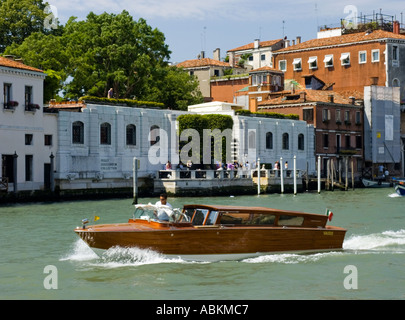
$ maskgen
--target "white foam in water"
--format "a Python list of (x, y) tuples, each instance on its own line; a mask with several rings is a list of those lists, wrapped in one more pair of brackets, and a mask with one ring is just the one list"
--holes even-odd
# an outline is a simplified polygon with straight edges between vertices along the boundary
[(136, 266), (148, 264), (171, 263), (181, 263), (185, 262), (180, 258), (174, 259), (170, 259), (159, 253), (148, 249), (132, 248), (113, 247), (105, 252), (101, 257), (102, 261), (97, 265), (101, 264), (106, 267), (113, 268), (127, 266)]
[(84, 241), (80, 239), (77, 239), (73, 246), (71, 250), (67, 255), (60, 259), (62, 261), (66, 260), (79, 261), (84, 261), (91, 260), (99, 258), (98, 257)]
[(328, 256), (340, 254), (342, 252), (332, 251), (331, 252), (327, 252), (308, 254), (284, 254), (278, 253), (269, 255), (265, 255), (253, 258), (246, 259), (242, 262), (251, 263), (272, 263), (293, 264), (315, 262), (319, 260)]
[(344, 241), (343, 248), (349, 250), (364, 250), (387, 251), (392, 251), (405, 252), (405, 229), (397, 231), (386, 231), (381, 233), (377, 233), (368, 235), (353, 235), (348, 239)]
[(113, 268), (127, 266), (135, 266), (147, 264), (170, 263), (181, 263), (186, 262), (179, 258), (170, 259), (154, 251), (145, 249), (133, 248), (127, 248), (115, 247), (106, 251), (99, 257), (85, 242), (80, 239), (77, 239), (71, 250), (67, 255), (60, 259), (62, 261), (89, 261), (93, 265), (110, 268)]

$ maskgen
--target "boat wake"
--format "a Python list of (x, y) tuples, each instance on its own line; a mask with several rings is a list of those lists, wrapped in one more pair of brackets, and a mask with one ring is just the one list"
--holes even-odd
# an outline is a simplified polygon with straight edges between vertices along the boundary
[(405, 253), (405, 229), (400, 229), (402, 230), (394, 231), (391, 230), (380, 233), (376, 233), (368, 235), (352, 235), (351, 237), (344, 241), (343, 246), (344, 250), (373, 251), (378, 252)]
[(383, 231), (385, 232), (366, 235), (353, 235), (344, 241), (343, 246), (343, 250), (312, 253), (281, 253), (265, 255), (253, 258), (245, 259), (241, 262), (250, 263), (269, 263), (290, 264), (309, 263), (316, 262), (322, 259), (338, 256), (357, 254), (366, 254), (373, 253), (379, 254), (384, 253), (405, 254), (405, 229), (397, 231)]
[(99, 256), (83, 241), (81, 239), (77, 239), (70, 250), (69, 253), (60, 259), (61, 261), (84, 262), (88, 265), (110, 268), (116, 268), (130, 266), (136, 266), (152, 264), (167, 263), (185, 263), (187, 262), (179, 258), (174, 258), (170, 259), (159, 253), (151, 250), (135, 248), (130, 248), (114, 247), (109, 249)]

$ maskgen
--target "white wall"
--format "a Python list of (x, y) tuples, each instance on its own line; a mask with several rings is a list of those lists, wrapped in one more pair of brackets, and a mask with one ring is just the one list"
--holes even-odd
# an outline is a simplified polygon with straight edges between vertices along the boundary
[[(23, 70), (14, 68), (0, 67), (0, 96), (1, 100), (0, 109), (0, 153), (2, 156), (16, 154), (18, 155), (17, 162), (17, 191), (24, 190), (35, 190), (44, 188), (44, 163), (50, 163), (50, 157), (51, 153), (55, 154), (57, 146), (56, 127), (56, 114), (43, 114), (43, 81), (46, 75), (43, 73)], [(12, 93), (11, 100), (16, 101), (20, 104), (13, 109), (5, 109), (3, 101), (4, 97), (4, 83), (10, 83), (12, 86)], [(40, 110), (30, 111), (25, 111), (25, 86), (32, 86), (33, 94), (32, 102), (40, 106)], [(33, 155), (32, 174), (31, 182), (26, 180), (26, 165), (25, 163), (26, 155)], [(46, 134), (52, 135), (52, 145), (45, 147), (44, 138)], [(32, 135), (32, 141), (31, 145), (25, 145), (25, 139), (26, 135)], [(10, 184), (9, 189), (14, 190), (14, 184)], [(0, 160), (2, 167), (6, 165)]]

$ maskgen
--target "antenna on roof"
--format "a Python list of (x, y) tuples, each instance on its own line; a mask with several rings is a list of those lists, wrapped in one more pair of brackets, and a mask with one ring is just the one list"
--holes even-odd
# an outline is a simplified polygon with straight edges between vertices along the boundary
[(206, 31), (207, 27), (205, 25), (203, 28), (203, 31), (201, 35), (201, 51), (205, 51), (206, 49)]

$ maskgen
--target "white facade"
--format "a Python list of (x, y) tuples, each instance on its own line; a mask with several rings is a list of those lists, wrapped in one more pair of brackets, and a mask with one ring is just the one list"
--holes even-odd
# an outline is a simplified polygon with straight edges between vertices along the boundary
[(0, 96), (2, 97), (0, 109), (0, 140), (1, 168), (0, 177), (9, 179), (9, 191), (38, 190), (50, 187), (51, 154), (55, 155), (57, 143), (56, 131), (56, 115), (43, 113), (43, 82), (46, 75), (42, 72), (27, 69), (21, 64), (21, 68), (0, 65)]
[(138, 170), (138, 177), (147, 177), (164, 168), (165, 163), (169, 160), (175, 162), (176, 140), (175, 142), (176, 118), (181, 112), (166, 110), (97, 105), (88, 104), (81, 112), (75, 112), (59, 111), (58, 124), (58, 150), (55, 161), (56, 169), (55, 177), (56, 183), (62, 189), (118, 188), (132, 186), (133, 168), (133, 161), (134, 157), (140, 160), (140, 166)]
[[(315, 172), (315, 158), (314, 129), (313, 125), (308, 125), (305, 121), (284, 119), (277, 119), (260, 117), (235, 115), (235, 110), (242, 109), (242, 106), (220, 102), (214, 102), (210, 103), (190, 106), (188, 111), (203, 114), (209, 114), (211, 113), (232, 115), (233, 121), (233, 145), (232, 147), (236, 149), (233, 155), (234, 159), (241, 163), (249, 162), (254, 167), (259, 158), (261, 164), (266, 163), (271, 164), (274, 169), (274, 163), (282, 158), (283, 163), (288, 162), (290, 170), (292, 169), (294, 157), (296, 157), (296, 169), (301, 170), (307, 170), (307, 163), (310, 174)], [(206, 105), (206, 109), (204, 111), (204, 105)]]

